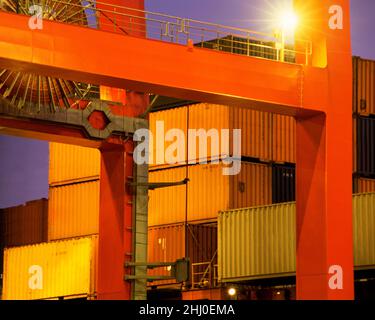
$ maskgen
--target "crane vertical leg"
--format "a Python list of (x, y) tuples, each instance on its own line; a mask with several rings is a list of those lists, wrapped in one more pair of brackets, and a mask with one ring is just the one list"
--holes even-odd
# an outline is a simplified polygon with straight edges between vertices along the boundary
[(129, 300), (132, 295), (131, 283), (124, 281), (125, 268), (124, 270), (124, 262), (132, 260), (132, 195), (126, 187), (127, 178), (132, 176), (133, 166), (133, 156), (132, 158), (133, 145), (133, 141), (126, 141), (122, 147), (108, 145), (101, 149), (100, 201), (99, 232), (98, 269), (97, 285), (98, 299)]
[[(348, 0), (294, 0), (294, 4), (300, 15), (301, 23), (299, 36), (310, 39), (314, 45), (311, 63), (315, 70), (308, 66), (303, 69), (301, 105), (313, 105), (316, 95), (328, 101), (325, 113), (301, 114), (297, 117), (297, 261), (297, 299), (309, 299), (348, 300), (354, 298), (354, 288), (352, 214), (352, 66), (350, 31), (350, 8)], [(311, 72), (319, 72), (319, 69), (326, 70), (328, 85), (323, 86), (306, 80)]]
[[(133, 142), (126, 142), (124, 150), (102, 150), (101, 198), (99, 238), (99, 258), (98, 299), (146, 299), (146, 280), (136, 280), (132, 283), (123, 280), (124, 272), (124, 262), (129, 261), (147, 262), (147, 213), (148, 189), (137, 187), (133, 189), (126, 187), (127, 180), (132, 179), (136, 182), (148, 182), (148, 165), (138, 166), (133, 163)], [(117, 5), (142, 10), (144, 9), (144, 0), (112, 0), (105, 3), (97, 3), (97, 9), (103, 9), (99, 21), (99, 29), (141, 37), (146, 37), (144, 14), (140, 11), (129, 11), (110, 6)], [(135, 117), (144, 112), (148, 104), (148, 95), (131, 91), (127, 92), (125, 89), (100, 86), (100, 99), (118, 102), (123, 105), (119, 109), (122, 116)], [(127, 270), (135, 275), (144, 276), (147, 271), (145, 267), (135, 267), (134, 270)], [(132, 18), (119, 15), (118, 13), (128, 13)]]
[[(297, 299), (335, 299), (353, 299), (353, 257), (352, 248), (353, 244), (352, 227), (351, 152), (351, 118), (329, 118), (322, 114), (297, 121), (297, 254)], [(337, 134), (338, 124), (345, 128), (345, 133)]]

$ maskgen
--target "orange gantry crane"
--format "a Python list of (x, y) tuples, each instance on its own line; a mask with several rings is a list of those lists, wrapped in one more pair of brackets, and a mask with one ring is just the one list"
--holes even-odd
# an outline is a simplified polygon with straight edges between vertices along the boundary
[[(134, 149), (133, 134), (137, 128), (147, 128), (147, 121), (137, 117), (146, 110), (149, 98), (140, 91), (185, 99), (228, 105), (240, 105), (259, 110), (296, 116), (297, 123), (297, 299), (353, 299), (354, 293), (352, 239), (352, 141), (350, 12), (348, 0), (294, 0), (295, 9), (302, 20), (296, 36), (310, 41), (312, 45), (311, 56), (297, 56), (297, 63), (288, 63), (231, 54), (194, 47), (191, 40), (185, 44), (164, 42), (146, 38), (143, 1), (113, 0), (108, 4), (97, 2), (96, 9), (100, 17), (99, 30), (60, 22), (44, 20), (42, 29), (29, 29), (29, 16), (0, 11), (0, 66), (6, 69), (100, 85), (102, 99), (122, 102), (121, 104), (93, 101), (89, 103), (77, 103), (71, 108), (57, 108), (52, 112), (33, 103), (20, 108), (15, 107), (11, 100), (2, 98), (0, 105), (0, 126), (5, 133), (99, 148), (101, 152), (99, 251), (97, 287), (98, 299), (145, 299), (145, 279), (146, 267), (140, 265), (124, 268), (124, 262), (141, 262), (147, 250), (147, 165), (134, 165), (132, 154)], [(136, 280), (124, 280), (124, 274), (132, 274)], [(134, 182), (135, 190), (128, 189), (126, 182)], [(127, 88), (126, 92), (111, 88)]]

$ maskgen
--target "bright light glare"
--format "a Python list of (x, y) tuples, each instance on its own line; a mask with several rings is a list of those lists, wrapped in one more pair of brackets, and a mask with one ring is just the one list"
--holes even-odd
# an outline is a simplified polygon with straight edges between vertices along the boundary
[(236, 289), (235, 288), (231, 288), (228, 290), (228, 294), (231, 296), (234, 296), (236, 293)]
[(292, 11), (284, 11), (280, 16), (279, 20), (281, 27), (284, 31), (293, 31), (297, 28), (299, 20), (297, 15)]

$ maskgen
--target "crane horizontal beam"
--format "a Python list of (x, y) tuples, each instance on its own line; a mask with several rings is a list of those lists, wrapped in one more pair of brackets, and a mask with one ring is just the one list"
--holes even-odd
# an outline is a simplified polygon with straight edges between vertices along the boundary
[[(0, 11), (0, 66), (44, 75), (78, 81), (159, 94), (179, 98), (221, 104), (244, 106), (259, 110), (295, 115), (300, 111), (324, 111), (326, 107), (321, 97), (315, 102), (309, 100), (309, 105), (303, 103), (304, 91), (309, 92), (309, 87), (327, 88), (326, 83), (321, 83), (322, 75), (326, 70), (307, 66), (232, 54), (205, 49), (130, 36), (51, 21), (44, 21), (42, 30), (31, 30), (28, 26), (29, 17)], [(310, 75), (305, 79), (306, 74)]]

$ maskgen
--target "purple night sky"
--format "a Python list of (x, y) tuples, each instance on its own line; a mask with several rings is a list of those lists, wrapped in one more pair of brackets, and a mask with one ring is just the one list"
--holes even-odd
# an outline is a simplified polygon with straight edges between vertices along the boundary
[[(21, 204), (26, 201), (48, 197), (48, 143), (7, 136), (2, 136), (0, 127), (0, 208)], [(146, 10), (211, 22), (214, 22), (230, 26), (259, 30), (266, 20), (270, 20), (270, 15), (275, 4), (281, 2), (288, 3), (288, 0), (191, 0), (187, 1), (167, 0), (145, 0)], [(371, 36), (375, 29), (375, 20), (373, 16), (375, 12), (375, 0), (351, 0), (352, 28), (352, 38), (353, 54), (364, 58), (375, 59), (375, 42)], [(268, 31), (264, 29), (260, 31)]]

